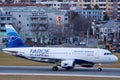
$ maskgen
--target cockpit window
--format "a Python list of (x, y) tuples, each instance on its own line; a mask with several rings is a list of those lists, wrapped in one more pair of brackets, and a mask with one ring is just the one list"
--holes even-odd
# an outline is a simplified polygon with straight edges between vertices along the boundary
[(112, 53), (104, 53), (104, 55), (112, 55)]

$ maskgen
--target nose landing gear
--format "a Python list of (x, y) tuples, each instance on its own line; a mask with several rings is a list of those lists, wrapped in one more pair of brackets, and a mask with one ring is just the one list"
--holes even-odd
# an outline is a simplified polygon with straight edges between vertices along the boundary
[(98, 68), (98, 71), (102, 71), (102, 68)]
[(100, 62), (98, 65), (98, 71), (102, 71), (102, 64)]

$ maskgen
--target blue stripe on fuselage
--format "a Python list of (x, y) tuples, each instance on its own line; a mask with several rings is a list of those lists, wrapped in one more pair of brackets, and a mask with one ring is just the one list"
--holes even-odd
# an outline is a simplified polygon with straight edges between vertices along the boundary
[(79, 59), (75, 59), (76, 64), (94, 64), (94, 63), (84, 60)]

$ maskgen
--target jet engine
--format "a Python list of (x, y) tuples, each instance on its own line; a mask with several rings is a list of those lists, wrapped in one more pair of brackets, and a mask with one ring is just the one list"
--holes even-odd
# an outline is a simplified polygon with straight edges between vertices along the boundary
[(73, 60), (64, 60), (62, 61), (61, 62), (61, 67), (67, 69), (67, 70), (72, 69), (75, 67), (75, 61)]

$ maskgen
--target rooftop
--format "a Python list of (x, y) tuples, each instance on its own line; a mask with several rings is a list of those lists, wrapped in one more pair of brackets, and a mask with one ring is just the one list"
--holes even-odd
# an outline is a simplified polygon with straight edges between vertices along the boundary
[(26, 5), (22, 6), (18, 5), (20, 6), (1, 6), (1, 10), (2, 8), (4, 12), (4, 10), (9, 11), (17, 11), (15, 12), (20, 11), (25, 11), (23, 12), (28, 11), (37, 11), (35, 12), (40, 11), (53, 12), (58, 12), (59, 11), (60, 12), (58, 9), (52, 8), (45, 6), (36, 6), (28, 5), (30, 6)]
[(7, 7), (11, 6), (10, 7), (14, 6), (18, 7), (25, 6), (47, 6), (44, 4), (0, 4), (0, 7), (5, 7), (9, 6)]

